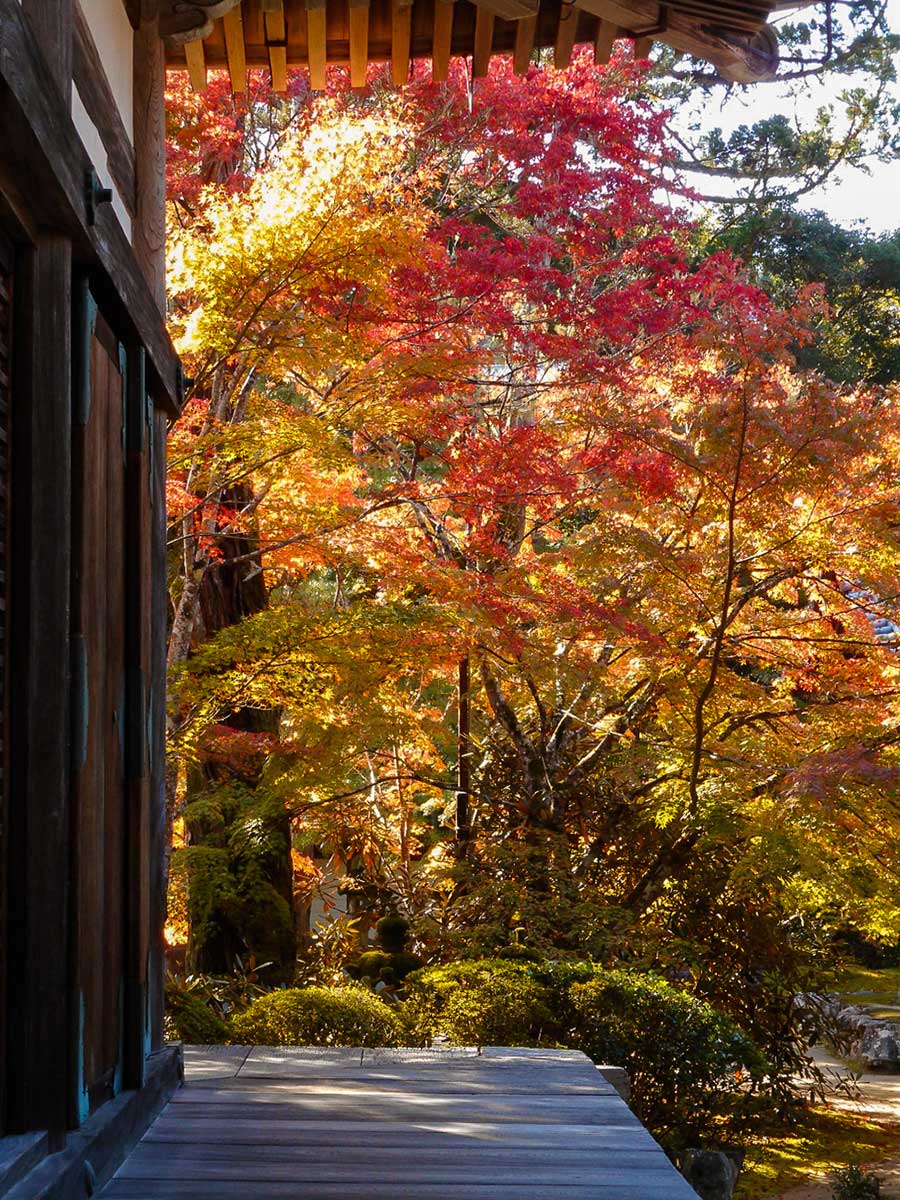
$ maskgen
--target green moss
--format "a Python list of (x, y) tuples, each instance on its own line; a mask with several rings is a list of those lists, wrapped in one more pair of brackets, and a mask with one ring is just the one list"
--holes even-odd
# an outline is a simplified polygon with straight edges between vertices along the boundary
[(900, 1127), (882, 1125), (845, 1112), (823, 1108), (816, 1108), (803, 1113), (794, 1127), (779, 1126), (754, 1135), (747, 1141), (745, 1163), (736, 1188), (736, 1200), (757, 1200), (778, 1195), (813, 1178), (824, 1178), (841, 1166), (877, 1162), (892, 1156), (900, 1146)]

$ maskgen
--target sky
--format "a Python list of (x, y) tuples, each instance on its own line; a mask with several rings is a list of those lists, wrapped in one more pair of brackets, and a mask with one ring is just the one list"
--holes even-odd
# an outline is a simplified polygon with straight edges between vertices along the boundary
[[(823, 210), (834, 220), (846, 226), (861, 220), (876, 234), (900, 229), (900, 162), (881, 163), (873, 160), (870, 164), (871, 175), (852, 168), (836, 170), (831, 182), (799, 202), (802, 208)], [(786, 110), (784, 97), (776, 83), (755, 85), (747, 89), (736, 89), (736, 94), (721, 107), (709, 112), (710, 124), (720, 125), (724, 131)], [(848, 78), (830, 81), (830, 86), (818, 86), (805, 108), (810, 115), (829, 98), (829, 90), (833, 93), (848, 84)], [(900, 33), (900, 0), (889, 0), (888, 11), (891, 30)], [(805, 109), (800, 108), (797, 113), (802, 118)], [(900, 101), (900, 84), (896, 95)]]

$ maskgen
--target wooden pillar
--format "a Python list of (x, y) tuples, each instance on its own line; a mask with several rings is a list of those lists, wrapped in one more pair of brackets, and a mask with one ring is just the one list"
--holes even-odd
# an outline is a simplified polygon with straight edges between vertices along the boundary
[(163, 44), (158, 34), (157, 23), (144, 21), (134, 34), (134, 127), (133, 132), (136, 178), (136, 212), (132, 227), (132, 237), (135, 254), (161, 312), (165, 312), (165, 117), (164, 109), (165, 69)]
[(69, 736), (71, 507), (71, 245), (64, 239), (46, 238), (21, 258), (17, 284), (12, 422), (13, 474), (11, 592), (10, 819), (10, 1016), (8, 1120), (10, 1129), (48, 1129), (58, 1145), (72, 1118), (73, 1088), (70, 1034), (78, 1019), (73, 1010), (69, 950), (70, 813), (69, 808)]
[(166, 646), (168, 611), (168, 598), (166, 572), (166, 447), (167, 419), (165, 413), (156, 410), (152, 427), (150, 474), (152, 520), (151, 543), (152, 572), (149, 710), (150, 812), (149, 843), (150, 871), (150, 936), (149, 993), (151, 1048), (155, 1051), (162, 1046), (165, 969), (165, 950), (163, 937), (166, 915), (170, 825), (166, 810), (166, 747), (167, 679)]
[[(163, 994), (165, 970), (163, 934), (166, 912), (168, 854), (165, 789), (166, 644), (167, 617), (165, 491), (166, 417), (160, 412), (151, 415), (145, 451), (148, 488), (146, 492), (149, 566), (141, 589), (142, 618), (149, 632), (149, 644), (141, 653), (146, 656), (148, 720), (148, 811), (146, 827), (147, 908), (142, 918), (148, 922), (141, 944), (147, 949), (146, 980), (150, 1049), (159, 1049), (163, 1041)], [(134, 94), (137, 211), (133, 227), (133, 248), (161, 312), (165, 314), (165, 125), (164, 102), (165, 74), (164, 51), (155, 22), (144, 21), (135, 33)]]
[[(69, 240), (48, 235), (17, 255), (11, 424), (12, 482), (9, 597), (10, 640), (9, 967), (6, 1129), (11, 1130), (47, 1129), (53, 1148), (59, 1148), (72, 1118), (73, 1086), (70, 1033), (74, 1022), (70, 964), (69, 626), (71, 571), (71, 330), (72, 252)], [(73, 0), (22, 0), (23, 13), (68, 106), (72, 84)]]

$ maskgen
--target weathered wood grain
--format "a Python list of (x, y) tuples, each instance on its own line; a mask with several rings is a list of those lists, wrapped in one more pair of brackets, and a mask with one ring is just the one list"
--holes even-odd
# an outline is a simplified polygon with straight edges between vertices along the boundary
[(697, 1200), (694, 1193), (615, 1092), (584, 1055), (568, 1052), (473, 1051), (327, 1051), (230, 1048), (190, 1051), (200, 1073), (218, 1069), (231, 1075), (187, 1087), (176, 1096), (102, 1194), (105, 1200), (234, 1200), (251, 1196), (259, 1200), (495, 1200)]
[(179, 364), (156, 301), (141, 272), (124, 231), (109, 205), (101, 205), (91, 226), (84, 204), (84, 180), (90, 161), (72, 121), (71, 116), (17, 0), (0, 0), (0, 122), (10, 154), (3, 159), (29, 175), (28, 207), (33, 220), (71, 240), (82, 260), (97, 263), (97, 291), (111, 297), (120, 321), (147, 349), (150, 381), (159, 400), (175, 413), (179, 403)]

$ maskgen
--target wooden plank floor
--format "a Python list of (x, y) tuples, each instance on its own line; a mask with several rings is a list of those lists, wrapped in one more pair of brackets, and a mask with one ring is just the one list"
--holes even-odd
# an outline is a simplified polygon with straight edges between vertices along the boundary
[(367, 1050), (210, 1047), (186, 1050), (187, 1082), (99, 1196), (106, 1200), (413, 1200), (694, 1200), (696, 1196), (600, 1072), (580, 1052), (513, 1049)]

